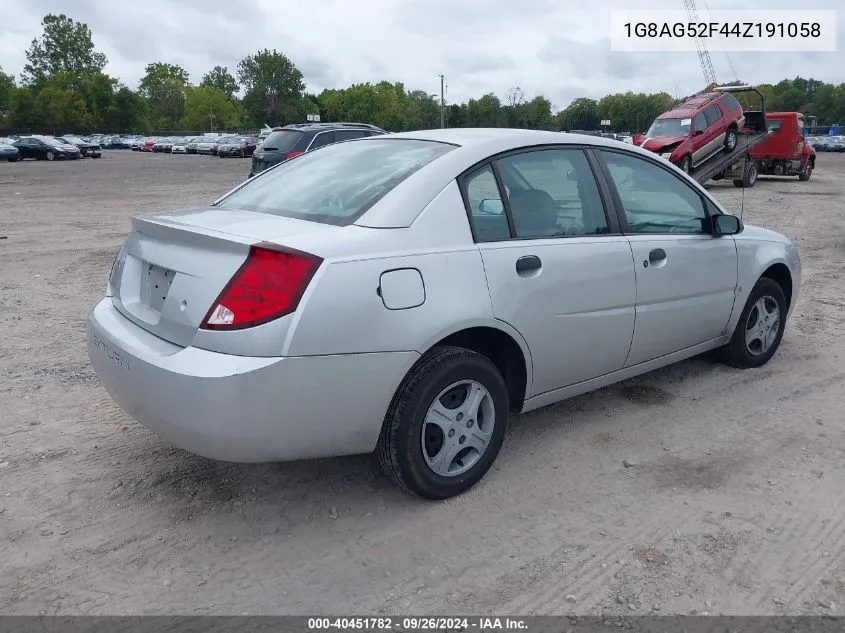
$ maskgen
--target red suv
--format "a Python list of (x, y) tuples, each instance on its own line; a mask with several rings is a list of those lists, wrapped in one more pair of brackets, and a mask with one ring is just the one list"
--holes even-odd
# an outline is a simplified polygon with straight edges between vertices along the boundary
[(736, 98), (729, 92), (701, 93), (689, 98), (671, 110), (659, 116), (645, 134), (633, 139), (635, 144), (659, 154), (688, 172), (721, 151), (731, 152), (736, 148), (740, 131), (744, 127), (745, 119), (742, 107)]

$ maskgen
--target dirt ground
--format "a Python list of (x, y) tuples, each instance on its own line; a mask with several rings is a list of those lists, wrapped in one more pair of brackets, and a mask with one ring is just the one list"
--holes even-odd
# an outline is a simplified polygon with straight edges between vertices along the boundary
[[(88, 364), (83, 323), (86, 312), (104, 293), (107, 273), (135, 212), (187, 207), (213, 199), (247, 175), (247, 160), (110, 151), (100, 161), (0, 163), (0, 398), (0, 612), (7, 614), (416, 614), (705, 613), (716, 614), (841, 613), (845, 608), (845, 250), (845, 155), (821, 154), (811, 181), (764, 179), (744, 194), (744, 220), (779, 230), (798, 242), (806, 274), (799, 304), (777, 355), (765, 368), (743, 372), (700, 358), (515, 419), (495, 467), (474, 491), (444, 503), (421, 502), (394, 489), (369, 456), (287, 464), (239, 465), (213, 462), (170, 447), (124, 414), (107, 396)], [(742, 191), (723, 183), (712, 188), (720, 199), (739, 212)]]

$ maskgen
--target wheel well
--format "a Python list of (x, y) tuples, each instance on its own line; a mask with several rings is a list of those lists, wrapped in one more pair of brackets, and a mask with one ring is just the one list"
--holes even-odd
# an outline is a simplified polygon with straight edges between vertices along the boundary
[(459, 331), (441, 340), (435, 345), (452, 345), (472, 350), (490, 359), (496, 366), (503, 376), (508, 388), (511, 411), (516, 412), (521, 411), (524, 402), (527, 383), (526, 360), (519, 345), (511, 336), (500, 330), (489, 327), (475, 327)]
[(769, 278), (776, 282), (780, 286), (784, 293), (788, 309), (791, 305), (793, 291), (793, 287), (791, 275), (786, 265), (780, 263), (772, 265), (760, 276)]
[(729, 126), (728, 130), (732, 129), (738, 132), (739, 128), (737, 122), (732, 122)]

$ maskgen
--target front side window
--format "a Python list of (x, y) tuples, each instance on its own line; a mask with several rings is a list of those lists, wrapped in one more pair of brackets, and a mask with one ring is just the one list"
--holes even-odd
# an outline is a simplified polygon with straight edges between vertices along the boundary
[(707, 121), (703, 112), (696, 115), (694, 121), (694, 129), (696, 133), (704, 131), (707, 127)]
[(498, 160), (497, 165), (505, 184), (516, 237), (521, 238), (592, 235), (608, 233), (608, 225), (598, 187), (584, 152), (579, 149), (549, 149), (515, 154)]
[(353, 223), (385, 195), (418, 170), (452, 150), (456, 146), (440, 142), (405, 139), (370, 139), (362, 142), (330, 144), (318, 152), (308, 152), (254, 178), (232, 193), (216, 202), (217, 206), (342, 226)]
[(678, 177), (651, 161), (623, 153), (600, 150), (619, 196), (630, 233), (704, 233), (705, 209), (700, 195)]

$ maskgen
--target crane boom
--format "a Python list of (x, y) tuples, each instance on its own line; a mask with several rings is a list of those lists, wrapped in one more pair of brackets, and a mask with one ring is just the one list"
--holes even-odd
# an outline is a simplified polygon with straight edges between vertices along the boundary
[[(711, 58), (703, 39), (695, 36), (694, 40), (701, 68), (707, 85), (709, 86), (717, 83), (716, 77)], [(682, 0), (689, 18), (693, 22), (698, 22), (698, 15), (694, 0)]]

